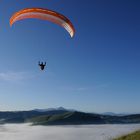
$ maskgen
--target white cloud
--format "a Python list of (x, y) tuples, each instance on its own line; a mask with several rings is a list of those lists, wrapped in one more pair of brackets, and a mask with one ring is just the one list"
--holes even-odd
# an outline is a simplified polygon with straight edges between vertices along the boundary
[(84, 86), (86, 87), (82, 86), (84, 87), (80, 86), (82, 87), (78, 86), (80, 87), (76, 86), (78, 87), (74, 86), (76, 87), (69, 86), (61, 87), (62, 90), (70, 91), (79, 92), (91, 91), (100, 89), (104, 88), (102, 89), (107, 88), (111, 85), (107, 83), (108, 84), (100, 84), (92, 86)]
[(117, 135), (121, 135), (129, 133), (136, 130), (140, 129), (140, 124), (136, 124), (120, 125), (93, 125), (69, 126), (31, 126), (27, 124), (8, 124), (4, 125), (0, 125), (0, 140), (47, 140), (45, 139), (52, 140), (107, 140), (119, 136)]
[(26, 79), (29, 74), (26, 72), (1, 72), (0, 75), (0, 80), (12, 82), (20, 81)]
[(84, 91), (90, 89), (86, 87), (80, 87), (75, 90), (80, 91)]
[(62, 90), (73, 91), (85, 91), (89, 89), (88, 87), (61, 87)]

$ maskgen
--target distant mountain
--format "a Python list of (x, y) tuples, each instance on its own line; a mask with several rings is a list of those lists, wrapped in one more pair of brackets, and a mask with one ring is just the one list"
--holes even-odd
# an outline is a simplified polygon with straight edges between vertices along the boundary
[(100, 114), (105, 115), (115, 116), (119, 116), (132, 115), (129, 113), (117, 113), (109, 112), (105, 112)]
[(43, 112), (54, 111), (77, 111), (73, 109), (67, 109), (63, 107), (57, 107), (59, 108), (54, 108), (40, 109), (34, 109), (33, 111)]
[(121, 124), (136, 123), (140, 123), (140, 114), (127, 115), (123, 116), (114, 115), (109, 115), (90, 113), (86, 113), (73, 110), (66, 109), (62, 107), (58, 107), (60, 108), (51, 108), (43, 110), (37, 109), (29, 111), (18, 111), (14, 112), (10, 111), (0, 112), (0, 124), (9, 123), (22, 123), (29, 122), (35, 125), (73, 125), (90, 124)]
[(61, 114), (53, 115), (47, 115), (31, 118), (29, 121), (33, 123), (35, 125), (75, 125), (92, 124), (121, 124), (136, 123), (140, 123), (140, 114), (133, 115), (121, 116), (116, 116), (104, 115), (88, 113), (80, 112), (74, 111), (76, 112), (69, 112)]
[(27, 122), (28, 119), (39, 116), (48, 115), (53, 115), (62, 114), (67, 112), (69, 111), (61, 110), (52, 110), (43, 112), (41, 111), (32, 110), (30, 111), (18, 111), (14, 112), (16, 111), (11, 112), (13, 111), (8, 111), (0, 112), (0, 121), (1, 125), (3, 123), (22, 123)]
[(31, 122), (36, 125), (74, 125), (89, 124), (103, 124), (105, 123), (101, 116), (102, 115), (94, 114), (80, 112), (74, 111), (76, 112), (69, 112), (61, 114), (55, 115), (46, 115), (32, 118), (30, 121)]

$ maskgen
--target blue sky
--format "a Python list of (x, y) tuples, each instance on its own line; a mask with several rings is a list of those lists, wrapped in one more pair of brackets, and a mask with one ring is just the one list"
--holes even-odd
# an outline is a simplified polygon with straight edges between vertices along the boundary
[[(56, 1), (42, 0), (38, 1), (30, 0), (10, 0), (3, 0), (0, 5), (0, 79), (0, 110), (27, 110), (37, 108), (45, 108), (62, 106), (68, 108), (73, 108), (78, 110), (94, 112), (106, 112), (110, 111), (115, 112), (130, 112), (135, 113), (139, 112), (140, 87), (140, 17), (139, 19), (140, 11), (139, 7), (140, 2), (136, 0), (80, 0), (80, 2), (75, 0), (66, 0)], [(69, 18), (72, 22), (76, 30), (75, 36), (71, 39), (68, 33), (62, 28), (50, 22), (33, 19), (29, 19), (16, 22), (11, 28), (9, 25), (9, 20), (13, 13), (26, 7), (38, 7), (47, 8), (61, 13)], [(47, 62), (47, 67), (43, 72), (38, 69), (38, 60)]]

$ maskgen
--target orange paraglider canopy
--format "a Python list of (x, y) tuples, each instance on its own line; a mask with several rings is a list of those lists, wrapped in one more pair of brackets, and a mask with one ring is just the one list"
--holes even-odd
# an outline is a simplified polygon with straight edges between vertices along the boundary
[(12, 26), (15, 22), (19, 20), (31, 18), (35, 18), (39, 19), (46, 20), (50, 21), (59, 25), (66, 29), (67, 31), (70, 35), (72, 38), (74, 35), (75, 31), (74, 27), (69, 19), (63, 15), (54, 11), (46, 9), (40, 8), (25, 8), (27, 9), (23, 9), (15, 13), (14, 13), (10, 19), (10, 26)]

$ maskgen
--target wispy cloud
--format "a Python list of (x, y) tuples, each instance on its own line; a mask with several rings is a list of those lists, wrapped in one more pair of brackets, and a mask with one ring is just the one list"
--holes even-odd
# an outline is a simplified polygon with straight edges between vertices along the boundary
[(14, 82), (18, 81), (18, 82), (23, 80), (26, 79), (29, 74), (26, 72), (1, 72), (0, 75), (0, 80), (12, 82)]
[(77, 92), (82, 92), (91, 91), (95, 90), (108, 88), (110, 85), (111, 84), (106, 83), (108, 84), (100, 84), (91, 86), (87, 86), (83, 87), (85, 86), (81, 87), (83, 86), (79, 87), (75, 87), (69, 86), (61, 87), (62, 90), (72, 91)]
[(62, 90), (73, 91), (85, 91), (89, 89), (88, 87), (61, 87)]
[(92, 89), (93, 89), (106, 88), (110, 86), (110, 83), (107, 83), (103, 84), (99, 84), (92, 87)]

